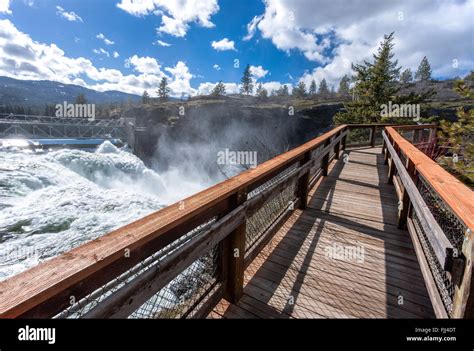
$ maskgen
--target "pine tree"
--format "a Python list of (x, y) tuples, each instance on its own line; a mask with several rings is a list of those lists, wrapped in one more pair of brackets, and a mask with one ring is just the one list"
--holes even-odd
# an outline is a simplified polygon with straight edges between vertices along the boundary
[[(441, 157), (438, 162), (449, 171), (457, 175), (471, 187), (474, 187), (474, 145), (473, 141), (474, 129), (474, 109), (468, 110), (461, 106), (457, 110), (457, 122), (442, 121), (440, 126), (442, 130), (438, 135), (440, 142), (450, 146), (450, 156)], [(474, 92), (465, 81), (457, 81), (455, 84), (455, 89), (459, 94), (468, 98), (472, 101), (474, 98)]]
[(296, 87), (294, 87), (293, 91), (293, 95), (296, 97), (302, 98), (306, 96), (306, 86), (304, 82), (302, 81), (300, 81)]
[(314, 79), (312, 79), (309, 89), (309, 92), (308, 92), (310, 96), (314, 96), (317, 92), (317, 88), (316, 83)]
[(266, 89), (263, 87), (262, 83), (259, 83), (258, 87), (257, 85), (256, 93), (257, 97), (258, 97), (262, 99), (268, 97), (268, 93)]
[(325, 78), (324, 77), (320, 83), (319, 88), (319, 94), (324, 95), (328, 95), (329, 91), (329, 87), (328, 86)]
[(87, 104), (87, 101), (84, 94), (82, 93), (81, 93), (76, 97), (75, 102), (75, 104), (82, 105)]
[(345, 95), (349, 94), (349, 85), (350, 79), (348, 75), (344, 75), (341, 80), (339, 84), (339, 87), (338, 92), (341, 94)]
[(240, 90), (242, 94), (250, 95), (253, 91), (253, 86), (250, 69), (250, 65), (247, 65), (242, 77), (241, 80), (242, 85)]
[(166, 77), (163, 77), (159, 85), (159, 87), (157, 91), (157, 94), (159, 98), (161, 101), (165, 101), (168, 100), (169, 94), (171, 90), (168, 86), (168, 82)]
[(146, 105), (149, 104), (150, 100), (150, 97), (146, 89), (143, 93), (142, 98), (142, 104)]
[(355, 72), (355, 83), (354, 92), (356, 97), (355, 101), (345, 104), (346, 113), (338, 113), (335, 118), (336, 123), (366, 123), (379, 122), (381, 119), (380, 106), (394, 99), (398, 89), (395, 84), (400, 72), (400, 68), (397, 60), (394, 60), (393, 47), (393, 32), (389, 35), (385, 35), (377, 53), (373, 55), (373, 63), (366, 61), (361, 64), (352, 65), (352, 68)]
[(403, 71), (400, 77), (400, 82), (404, 84), (407, 84), (413, 81), (413, 76), (412, 71), (408, 68)]
[(220, 82), (216, 84), (212, 91), (210, 95), (213, 96), (222, 96), (226, 94), (226, 90), (225, 86), (222, 81), (218, 81)]
[(426, 56), (422, 59), (422, 60), (415, 75), (415, 79), (423, 81), (430, 80), (432, 72), (431, 67), (428, 60)]

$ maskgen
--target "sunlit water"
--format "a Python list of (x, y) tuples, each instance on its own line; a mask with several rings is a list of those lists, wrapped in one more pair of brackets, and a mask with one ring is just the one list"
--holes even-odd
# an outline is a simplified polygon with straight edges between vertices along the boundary
[[(106, 141), (94, 152), (67, 149), (41, 154), (0, 149), (0, 281), (36, 265), (40, 262), (69, 250), (163, 207), (183, 194), (170, 194), (162, 177), (156, 172), (146, 167), (140, 159), (128, 152), (117, 148)], [(188, 192), (199, 190), (189, 186)]]

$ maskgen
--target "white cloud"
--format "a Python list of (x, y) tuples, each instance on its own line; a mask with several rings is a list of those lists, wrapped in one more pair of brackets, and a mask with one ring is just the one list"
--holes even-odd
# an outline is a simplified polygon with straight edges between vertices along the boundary
[(264, 69), (262, 66), (250, 66), (250, 72), (252, 76), (258, 80), (259, 79), (265, 77), (268, 73), (269, 71)]
[(116, 58), (117, 58), (121, 55), (116, 51), (113, 52), (113, 57)]
[(56, 6), (57, 11), (56, 14), (65, 19), (69, 21), (76, 21), (83, 22), (82, 18), (74, 12), (73, 11), (69, 12), (68, 12), (63, 8), (60, 6)]
[(110, 53), (104, 49), (102, 48), (98, 48), (100, 49), (93, 49), (93, 52), (98, 55), (103, 55), (107, 57), (110, 57)]
[(212, 15), (218, 12), (219, 8), (217, 0), (182, 0), (178, 1), (160, 0), (122, 0), (116, 5), (121, 9), (135, 16), (144, 16), (152, 13), (158, 16), (162, 16), (162, 21), (161, 26), (156, 29), (161, 33), (166, 33), (174, 36), (181, 37), (185, 36), (189, 28), (189, 23), (196, 23), (202, 27), (211, 28), (215, 26), (210, 19)]
[(112, 41), (105, 37), (106, 36), (102, 33), (98, 33), (100, 34), (96, 35), (96, 38), (103, 41), (106, 45), (111, 45), (115, 44), (114, 41)]
[[(49, 80), (61, 82), (67, 84), (76, 84), (99, 91), (116, 90), (141, 95), (146, 88), (154, 95), (162, 77), (167, 76), (170, 81), (170, 86), (173, 90), (171, 96), (180, 96), (184, 93), (195, 94), (195, 90), (191, 86), (189, 82), (193, 76), (186, 65), (180, 61), (173, 67), (165, 68), (166, 74), (155, 59), (148, 57), (139, 57), (135, 55), (127, 60), (130, 67), (133, 67), (137, 74), (130, 74), (126, 75), (117, 69), (98, 68), (88, 59), (83, 57), (73, 58), (66, 56), (64, 51), (54, 44), (46, 44), (35, 41), (28, 35), (20, 31), (8, 20), (0, 20), (0, 76), (5, 76), (17, 79), (30, 80)], [(98, 53), (102, 54), (101, 49), (96, 49)]]
[(247, 28), (247, 35), (242, 39), (245, 41), (252, 39), (256, 32), (258, 23), (259, 23), (263, 16), (255, 16), (252, 20), (252, 21), (248, 23)]
[(214, 69), (218, 71), (222, 69), (221, 68), (218, 64), (214, 64), (213, 67)]
[[(395, 54), (402, 66), (415, 70), (425, 54), (432, 65), (434, 76), (462, 76), (474, 67), (474, 59), (472, 55), (472, 34), (474, 30), (472, 15), (474, 0), (456, 1), (428, 0), (409, 1), (403, 0), (383, 1), (373, 0), (346, 2), (341, 7), (341, 2), (332, 0), (318, 0), (317, 5), (312, 0), (265, 0), (265, 13), (250, 22), (249, 27), (257, 21), (256, 27), (264, 38), (271, 40), (278, 49), (288, 52), (296, 50), (304, 54), (307, 59), (318, 62), (323, 65), (304, 75), (301, 79), (307, 83), (313, 78), (319, 82), (324, 77), (330, 85), (337, 85), (342, 76), (351, 72), (350, 66), (352, 62), (360, 62), (365, 59), (370, 59), (385, 34), (395, 31)], [(459, 68), (453, 68), (453, 58), (459, 61)]]
[[(209, 95), (217, 84), (217, 83), (206, 82), (200, 84), (197, 90), (197, 94), (200, 95)], [(240, 85), (239, 85), (235, 83), (223, 83), (225, 87), (226, 91), (226, 94), (236, 94), (240, 92)]]
[(9, 7), (10, 3), (10, 0), (0, 0), (0, 13), (9, 14), (11, 14), (12, 13)]
[(235, 46), (233, 45), (235, 45), (234, 41), (231, 41), (227, 38), (225, 38), (219, 41), (213, 41), (212, 40), (211, 45), (215, 50), (220, 51), (232, 50), (236, 51)]
[(164, 47), (170, 47), (171, 45), (171, 44), (161, 40), (157, 40), (152, 44), (157, 45)]
[(161, 74), (161, 67), (156, 59), (151, 57), (139, 57), (135, 55), (125, 60), (125, 67), (128, 68), (133, 67), (134, 70), (140, 73), (151, 74), (157, 74), (157, 75)]

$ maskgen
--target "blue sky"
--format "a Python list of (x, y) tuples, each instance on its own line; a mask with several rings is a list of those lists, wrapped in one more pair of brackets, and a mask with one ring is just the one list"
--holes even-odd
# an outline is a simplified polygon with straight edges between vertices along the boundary
[[(23, 79), (48, 79), (83, 85), (99, 90), (115, 89), (135, 93), (148, 89), (152, 92), (163, 75), (170, 79), (175, 95), (207, 93), (218, 80), (224, 81), (229, 91), (236, 91), (244, 65), (250, 64), (256, 80), (263, 83), (270, 90), (284, 83), (296, 84), (300, 79), (308, 83), (313, 79), (318, 82), (325, 77), (331, 85), (336, 85), (343, 75), (350, 72), (350, 63), (369, 58), (385, 33), (396, 31), (396, 52), (401, 64), (414, 70), (423, 56), (427, 56), (432, 64), (435, 78), (446, 78), (465, 74), (474, 68), (473, 49), (473, 1), (447, 0), (443, 1), (431, 0), (381, 2), (368, 0), (364, 3), (322, 0), (269, 0), (265, 1), (195, 0), (166, 1), (161, 0), (0, 0), (0, 74)], [(235, 68), (235, 60), (239, 60), (239, 67)]]

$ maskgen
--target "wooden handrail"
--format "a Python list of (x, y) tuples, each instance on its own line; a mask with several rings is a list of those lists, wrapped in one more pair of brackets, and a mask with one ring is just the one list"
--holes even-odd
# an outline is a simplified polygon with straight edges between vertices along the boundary
[(344, 124), (296, 148), (278, 156), (256, 167), (207, 189), (186, 199), (147, 216), (28, 270), (0, 283), (0, 318), (53, 316), (60, 310), (68, 307), (70, 296), (74, 296), (76, 301), (93, 291), (145, 259), (164, 246), (180, 237), (207, 219), (233, 211), (232, 198), (242, 190), (251, 191), (267, 179), (300, 160), (305, 154), (317, 148), (333, 137), (342, 134), (346, 129)]
[(455, 215), (472, 231), (474, 230), (474, 192), (452, 175), (445, 170), (434, 161), (417, 148), (397, 132), (394, 127), (387, 127), (386, 130), (389, 137), (400, 150), (414, 165), (416, 169), (450, 208)]

